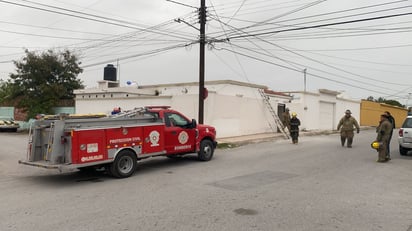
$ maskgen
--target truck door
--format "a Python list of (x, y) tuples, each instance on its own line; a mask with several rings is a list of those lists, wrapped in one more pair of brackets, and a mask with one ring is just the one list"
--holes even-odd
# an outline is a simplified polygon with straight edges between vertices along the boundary
[(177, 113), (173, 112), (164, 112), (165, 132), (165, 147), (168, 154), (183, 153), (194, 152), (195, 150), (196, 132), (196, 128), (191, 128), (190, 126), (191, 122), (183, 116)]

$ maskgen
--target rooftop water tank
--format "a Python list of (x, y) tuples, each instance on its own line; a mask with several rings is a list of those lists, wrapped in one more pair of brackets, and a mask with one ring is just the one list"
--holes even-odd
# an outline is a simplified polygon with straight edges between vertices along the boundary
[(117, 71), (113, 64), (107, 64), (106, 68), (105, 66), (104, 69), (104, 80), (111, 81), (117, 81)]

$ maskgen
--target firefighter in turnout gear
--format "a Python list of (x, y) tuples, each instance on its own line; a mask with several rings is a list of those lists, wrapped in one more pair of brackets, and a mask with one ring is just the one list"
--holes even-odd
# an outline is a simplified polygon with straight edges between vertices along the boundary
[(395, 129), (396, 128), (395, 121), (394, 117), (393, 117), (389, 111), (385, 111), (384, 113), (387, 117), (389, 122), (390, 122), (392, 126), (392, 130), (390, 134), (387, 147), (388, 151), (388, 154), (387, 154), (389, 161), (390, 159), (390, 146), (391, 140), (393, 133), (393, 129)]
[(290, 109), (286, 108), (282, 115), (282, 120), (283, 126), (287, 128), (290, 132), (291, 127), (290, 129), (290, 123), (291, 117), (289, 111), (289, 110)]
[(389, 142), (392, 131), (393, 126), (389, 120), (387, 115), (382, 113), (381, 117), (380, 124), (377, 130), (377, 136), (376, 140), (381, 144), (378, 149), (378, 158), (377, 162), (385, 162), (389, 160), (390, 160), (388, 149)]
[(292, 115), (292, 118), (290, 120), (290, 135), (292, 138), (292, 140), (293, 144), (297, 144), (298, 142), (299, 131), (300, 121), (297, 117), (297, 115), (294, 111), (291, 115)]
[(346, 110), (345, 112), (345, 116), (341, 118), (340, 122), (338, 123), (337, 130), (340, 130), (341, 138), (341, 145), (344, 146), (345, 144), (346, 138), (347, 140), (347, 146), (348, 148), (352, 148), (353, 139), (354, 135), (354, 128), (356, 128), (358, 134), (360, 130), (360, 129), (359, 125), (357, 121), (354, 117), (351, 116), (351, 112), (350, 110)]

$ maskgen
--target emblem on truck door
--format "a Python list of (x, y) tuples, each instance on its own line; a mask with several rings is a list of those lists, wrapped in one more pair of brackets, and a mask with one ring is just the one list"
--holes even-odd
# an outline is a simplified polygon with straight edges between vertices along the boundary
[(185, 144), (188, 140), (189, 136), (188, 138), (188, 133), (185, 131), (181, 131), (178, 137), (178, 139), (180, 144)]
[(127, 128), (122, 128), (122, 133), (123, 135), (127, 135), (128, 133), (128, 132)]
[(159, 132), (154, 130), (155, 131), (151, 131), (149, 135), (149, 138), (151, 143), (151, 147), (158, 146), (159, 146), (158, 141), (159, 143), (159, 139), (160, 133)]

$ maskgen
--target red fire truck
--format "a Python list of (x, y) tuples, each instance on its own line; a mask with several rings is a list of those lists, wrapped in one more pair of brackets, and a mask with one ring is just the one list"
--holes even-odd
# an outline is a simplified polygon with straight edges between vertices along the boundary
[(118, 178), (130, 177), (137, 167), (137, 161), (148, 157), (161, 156), (173, 157), (191, 153), (197, 153), (198, 159), (204, 161), (209, 161), (212, 157), (217, 144), (216, 139), (216, 130), (212, 126), (197, 124), (195, 119), (190, 120), (182, 114), (164, 105), (137, 108), (110, 116), (96, 114), (90, 115), (66, 115), (46, 116), (34, 122), (30, 129), (27, 156), (26, 160), (20, 160), (19, 163), (27, 165), (52, 169), (78, 169), (103, 168), (111, 175)]

